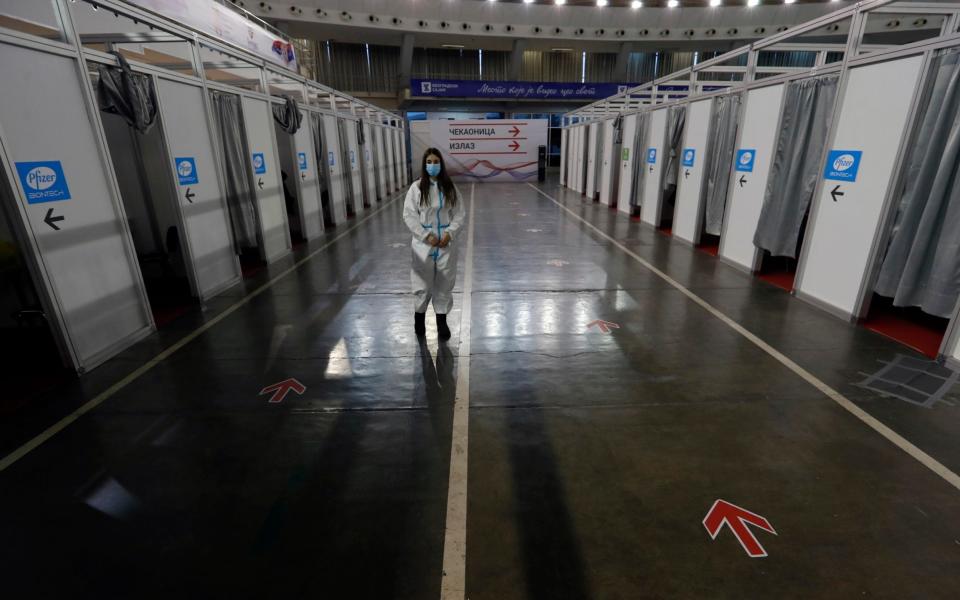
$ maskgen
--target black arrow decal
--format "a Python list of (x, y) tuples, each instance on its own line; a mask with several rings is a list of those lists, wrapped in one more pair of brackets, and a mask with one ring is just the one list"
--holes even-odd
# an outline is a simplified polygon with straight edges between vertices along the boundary
[(841, 185), (837, 185), (830, 193), (831, 196), (834, 202), (837, 202), (837, 197), (839, 196), (841, 197), (845, 195), (845, 193), (839, 191)]
[(302, 171), (301, 174), (301, 179), (304, 180), (305, 180), (306, 176), (305, 172)]
[(196, 195), (192, 193), (190, 188), (188, 187), (186, 192), (185, 197), (188, 201), (188, 202), (193, 203), (193, 199)]
[(44, 219), (44, 222), (56, 231), (60, 231), (62, 229), (55, 224), (56, 223), (65, 220), (65, 216), (58, 216), (54, 217), (53, 214), (54, 208), (49, 208)]
[(649, 173), (650, 171), (651, 173), (655, 170), (654, 169), (653, 165), (650, 165), (649, 169)]
[(258, 178), (258, 185), (259, 189), (263, 190), (263, 183), (262, 178)]
[(689, 177), (690, 173), (689, 169), (685, 170), (685, 179)]
[(741, 175), (740, 179), (739, 180), (740, 187), (742, 188), (747, 181), (744, 175)]

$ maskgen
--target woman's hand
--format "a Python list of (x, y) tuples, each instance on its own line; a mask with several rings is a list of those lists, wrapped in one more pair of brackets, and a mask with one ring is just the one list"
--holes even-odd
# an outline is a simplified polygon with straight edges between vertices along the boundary
[(445, 233), (442, 240), (438, 244), (440, 248), (445, 248), (448, 246), (452, 239), (449, 233)]
[(429, 234), (426, 240), (426, 243), (432, 247), (436, 247), (439, 245), (439, 241), (437, 237), (433, 234)]

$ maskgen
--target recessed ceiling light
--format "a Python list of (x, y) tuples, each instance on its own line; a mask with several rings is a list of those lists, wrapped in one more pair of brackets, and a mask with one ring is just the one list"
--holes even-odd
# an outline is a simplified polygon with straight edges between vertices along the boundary
[(675, 8), (679, 6), (679, 0), (668, 0), (667, 6), (670, 8)]
[(464, 49), (464, 45), (450, 44), (442, 44), (443, 49), (444, 48), (451, 49)]
[(564, 5), (566, 2), (566, 0), (555, 0), (555, 4), (558, 5)]
[(710, 0), (710, 6), (713, 7), (717, 7), (722, 5), (722, 0)]
[(759, 4), (759, 0), (747, 0), (747, 6), (749, 7), (753, 7), (758, 5)]
[(631, 8), (635, 10), (640, 8), (644, 5), (643, 4), (641, 0), (633, 0), (631, 4)]

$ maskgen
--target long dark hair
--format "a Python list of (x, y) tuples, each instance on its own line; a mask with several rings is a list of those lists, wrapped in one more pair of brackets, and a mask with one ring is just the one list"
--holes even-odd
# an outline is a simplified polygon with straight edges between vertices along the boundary
[(426, 169), (426, 161), (428, 156), (433, 155), (438, 157), (440, 161), (441, 171), (437, 178), (438, 184), (443, 194), (445, 202), (454, 207), (458, 201), (456, 189), (447, 171), (444, 158), (441, 152), (438, 149), (430, 147), (425, 151), (422, 158), (421, 173), (419, 184), (421, 195), (420, 205), (423, 206), (429, 205), (429, 195), (431, 184), (431, 180)]

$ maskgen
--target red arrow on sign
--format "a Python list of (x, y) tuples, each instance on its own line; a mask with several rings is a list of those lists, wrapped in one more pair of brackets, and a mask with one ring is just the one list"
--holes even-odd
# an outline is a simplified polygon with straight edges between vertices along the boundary
[(514, 140), (508, 146), (515, 152), (519, 151), (520, 145), (518, 142)]
[(726, 522), (750, 558), (766, 557), (767, 553), (747, 526), (747, 524), (752, 524), (770, 533), (777, 535), (771, 524), (763, 517), (723, 500), (717, 499), (702, 522), (713, 540)]
[(272, 393), (269, 403), (278, 403), (282, 402), (290, 391), (293, 391), (299, 395), (301, 395), (306, 391), (306, 387), (295, 378), (291, 378), (284, 381), (273, 384), (261, 390), (260, 395)]
[(508, 131), (514, 136), (512, 137), (517, 137), (521, 132), (521, 130), (515, 125)]
[(588, 330), (592, 326), (597, 326), (602, 333), (610, 333), (610, 329), (618, 329), (621, 327), (617, 324), (612, 322), (608, 322), (603, 320), (595, 320), (587, 325)]

